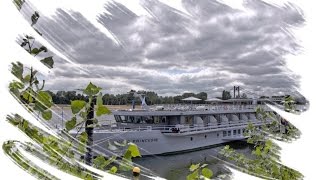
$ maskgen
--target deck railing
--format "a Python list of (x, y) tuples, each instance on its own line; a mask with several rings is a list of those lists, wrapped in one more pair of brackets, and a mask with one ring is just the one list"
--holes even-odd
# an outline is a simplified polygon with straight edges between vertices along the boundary
[(151, 105), (150, 110), (157, 111), (198, 111), (205, 111), (210, 110), (217, 111), (228, 110), (232, 111), (237, 110), (253, 110), (257, 108), (258, 107), (260, 107), (266, 110), (270, 110), (270, 108), (268, 106), (264, 105), (215, 105), (203, 104), (205, 105), (198, 104), (200, 105), (195, 104), (185, 105), (180, 104), (177, 104), (173, 105), (162, 105), (152, 106)]
[[(102, 131), (130, 132), (128, 131), (160, 131), (163, 133), (182, 133), (198, 131), (208, 131), (218, 129), (230, 128), (233, 127), (246, 126), (250, 123), (251, 123), (256, 126), (264, 124), (265, 123), (260, 120), (257, 119), (253, 120), (247, 120), (231, 121), (222, 123), (218, 123), (209, 125), (198, 124), (192, 125), (183, 125), (179, 124), (175, 125), (155, 126), (142, 126), (132, 128), (128, 127), (119, 127), (102, 130), (98, 130), (101, 132)], [(272, 121), (267, 119), (266, 123), (270, 123)]]

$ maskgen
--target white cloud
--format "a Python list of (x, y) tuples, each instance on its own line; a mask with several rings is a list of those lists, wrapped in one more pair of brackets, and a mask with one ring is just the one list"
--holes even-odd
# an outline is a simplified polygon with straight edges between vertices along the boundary
[[(231, 86), (239, 84), (250, 90), (264, 90), (269, 93), (275, 93), (298, 87), (298, 77), (286, 69), (284, 57), (290, 54), (297, 54), (301, 47), (290, 33), (289, 28), (302, 26), (304, 22), (303, 15), (299, 9), (291, 4), (275, 6), (256, 0), (246, 1), (243, 7), (250, 11), (243, 11), (242, 7), (234, 8), (220, 2), (206, 0), (200, 1), (184, 0), (165, 4), (158, 1), (134, 1), (125, 6), (121, 3), (114, 2), (104, 5), (105, 9), (95, 12), (83, 13), (82, 5), (78, 5), (73, 11), (58, 10), (51, 18), (42, 17), (42, 21), (38, 26), (48, 40), (53, 43), (54, 47), (60, 50), (75, 63), (90, 73), (78, 75), (79, 71), (74, 66), (60, 60), (54, 69), (56, 78), (51, 78), (49, 88), (56, 88), (65, 89), (64, 83), (56, 82), (63, 77), (71, 83), (72, 79), (80, 77), (89, 81), (94, 78), (106, 78), (120, 83), (108, 82), (106, 88), (119, 90), (119, 93), (128, 91), (132, 87), (151, 90), (165, 94), (178, 94), (184, 91), (201, 91), (206, 90), (210, 94), (215, 93), (214, 89), (227, 89)], [(101, 27), (112, 34), (112, 38), (101, 31)], [(114, 38), (119, 42), (120, 46), (114, 43)], [(97, 20), (93, 20), (94, 15), (99, 15)], [(52, 86), (58, 83), (62, 86)], [(140, 11), (142, 7), (146, 11)], [(99, 27), (95, 23), (99, 21)], [(82, 14), (75, 11), (79, 10)]]

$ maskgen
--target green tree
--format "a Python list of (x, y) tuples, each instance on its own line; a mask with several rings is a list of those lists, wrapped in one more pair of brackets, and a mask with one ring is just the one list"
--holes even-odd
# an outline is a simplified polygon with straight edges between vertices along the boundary
[(241, 96), (242, 99), (247, 99), (247, 96), (244, 92)]
[(222, 95), (222, 100), (227, 100), (232, 98), (231, 93), (230, 95), (230, 91), (223, 90)]

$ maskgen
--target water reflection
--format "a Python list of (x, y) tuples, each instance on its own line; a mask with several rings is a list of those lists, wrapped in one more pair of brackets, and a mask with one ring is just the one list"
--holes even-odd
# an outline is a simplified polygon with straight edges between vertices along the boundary
[[(204, 164), (208, 164), (208, 168), (212, 170), (214, 174), (214, 178), (220, 175), (228, 175), (223, 179), (230, 179), (232, 173), (225, 167), (223, 162), (217, 158), (220, 150), (224, 147), (224, 145), (220, 145), (208, 149), (200, 150), (186, 153), (182, 153), (173, 155), (153, 156), (148, 156), (140, 158), (134, 160), (134, 162), (140, 165), (148, 168), (160, 176), (169, 180), (185, 180), (189, 173), (190, 175), (189, 169), (190, 165), (199, 163)], [(251, 155), (252, 147), (243, 141), (237, 141), (228, 144), (237, 151), (249, 156)]]

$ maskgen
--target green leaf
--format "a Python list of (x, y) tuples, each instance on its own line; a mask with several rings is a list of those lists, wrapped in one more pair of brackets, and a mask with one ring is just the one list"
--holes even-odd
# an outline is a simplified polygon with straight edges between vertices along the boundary
[(213, 176), (213, 172), (209, 169), (207, 168), (203, 168), (201, 171), (202, 175), (207, 178), (209, 179)]
[(280, 170), (278, 166), (275, 164), (273, 164), (271, 169), (272, 171), (273, 176), (275, 177), (279, 176), (280, 172), (279, 170)]
[(273, 145), (271, 140), (269, 139), (268, 139), (265, 144), (265, 148), (267, 149), (271, 149)]
[(71, 109), (73, 114), (75, 114), (79, 112), (79, 111), (85, 107), (86, 103), (85, 101), (81, 100), (74, 100), (76, 101), (71, 101)]
[(131, 151), (127, 149), (127, 150), (123, 156), (123, 159), (130, 161), (131, 161), (132, 157)]
[(104, 165), (106, 160), (105, 159), (102, 155), (100, 155), (96, 157), (93, 161), (94, 166), (98, 168), (99, 169), (103, 170), (105, 166), (106, 165)]
[(131, 152), (131, 156), (134, 157), (141, 157), (141, 155), (137, 145), (133, 143), (129, 143), (128, 150)]
[(193, 172), (194, 171), (199, 168), (200, 164), (200, 163), (196, 164), (195, 165), (193, 164), (190, 166), (189, 171)]
[(9, 86), (10, 90), (13, 89), (11, 90), (18, 89), (23, 89), (24, 88), (24, 84), (21, 84), (23, 83), (16, 81), (14, 81), (10, 83)]
[(22, 124), (22, 129), (25, 131), (29, 126), (29, 122), (25, 120), (24, 120)]
[(78, 149), (82, 155), (83, 154), (85, 153), (87, 149), (86, 150), (86, 145), (84, 144), (80, 144), (78, 145)]
[(74, 128), (76, 124), (76, 117), (73, 117), (73, 118), (65, 123), (65, 126), (67, 130), (68, 131)]
[(88, 174), (87, 176), (86, 174), (85, 180), (93, 180), (93, 179), (92, 175)]
[(52, 111), (50, 110), (46, 110), (42, 112), (42, 117), (46, 120), (50, 120), (52, 117)]
[(106, 161), (105, 161), (104, 165), (106, 166), (110, 164), (116, 160), (116, 156), (113, 156), (110, 158)]
[(26, 0), (15, 0), (13, 1), (16, 6), (18, 10), (20, 10), (25, 1)]
[(10, 83), (9, 86), (10, 92), (12, 92), (16, 97), (20, 98), (20, 93), (19, 89), (23, 89), (24, 87), (25, 86), (21, 83), (17, 81), (14, 81)]
[(52, 69), (54, 64), (53, 57), (51, 56), (49, 57), (47, 57), (41, 60), (40, 61), (49, 68), (51, 69), (51, 67)]
[(196, 170), (187, 176), (187, 180), (194, 180), (199, 179), (198, 174), (198, 170)]
[(41, 142), (41, 138), (40, 140), (41, 137), (39, 137), (38, 130), (34, 128), (29, 128), (31, 129), (27, 129), (29, 130), (25, 132), (27, 135), (33, 139), (35, 139)]
[(37, 54), (41, 51), (37, 48), (33, 48), (30, 53), (33, 54)]
[(37, 93), (35, 107), (38, 110), (42, 111), (41, 112), (51, 107), (52, 105), (53, 104), (51, 95), (47, 92), (43, 91), (41, 91)]
[(87, 143), (88, 139), (88, 134), (86, 132), (82, 132), (79, 137), (80, 142), (85, 143)]
[(15, 63), (11, 63), (12, 65), (11, 73), (15, 76), (20, 80), (24, 79), (23, 78), (23, 74), (22, 76), (23, 72), (23, 64), (19, 62)]
[(8, 116), (7, 119), (12, 125), (16, 126), (20, 124), (21, 120), (17, 118), (11, 117), (13, 116)]
[(115, 174), (117, 171), (117, 167), (113, 166), (108, 172), (112, 174)]
[(254, 152), (255, 155), (257, 156), (261, 156), (261, 146), (257, 146)]
[(96, 115), (99, 116), (106, 114), (111, 114), (111, 112), (107, 107), (103, 106), (100, 106), (97, 108)]
[(27, 102), (32, 103), (33, 101), (33, 97), (29, 90), (27, 90), (23, 92), (22, 95), (22, 96)]
[(38, 49), (41, 51), (47, 52), (47, 48), (44, 46), (42, 46)]
[(25, 83), (29, 83), (31, 78), (31, 75), (29, 74), (27, 75), (23, 78), (23, 82)]
[(98, 87), (90, 82), (86, 88), (86, 89), (83, 90), (83, 91), (85, 94), (90, 96), (95, 95), (98, 93), (100, 93), (98, 92), (102, 89), (99, 87)]
[(102, 93), (100, 92), (97, 97), (96, 104), (98, 107), (103, 106)]

